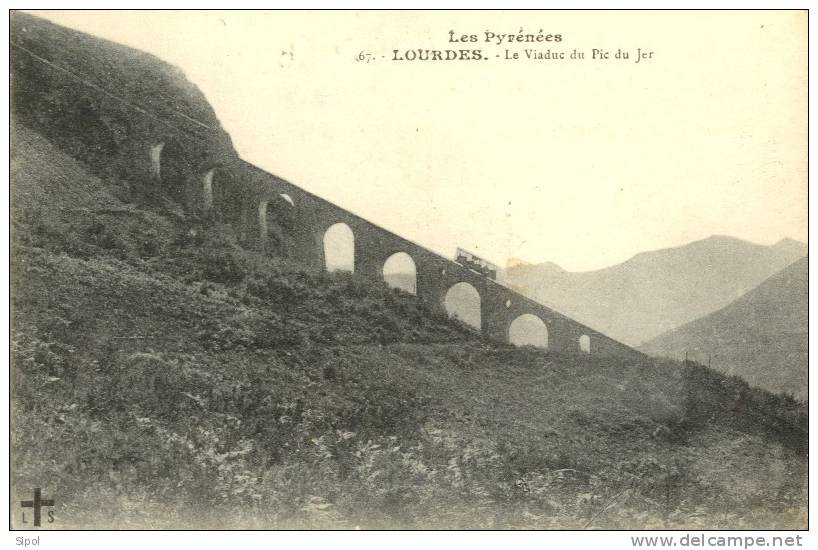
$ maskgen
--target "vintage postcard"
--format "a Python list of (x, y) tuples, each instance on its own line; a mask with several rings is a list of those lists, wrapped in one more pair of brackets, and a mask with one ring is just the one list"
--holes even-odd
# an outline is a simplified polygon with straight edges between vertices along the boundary
[(648, 532), (627, 539), (632, 546), (717, 546), (724, 530), (768, 530), (756, 546), (798, 546), (808, 525), (807, 246), (807, 11), (48, 11), (10, 11), (10, 220), (11, 224), (10, 524), (24, 546), (55, 530), (682, 530), (675, 539), (650, 542)]

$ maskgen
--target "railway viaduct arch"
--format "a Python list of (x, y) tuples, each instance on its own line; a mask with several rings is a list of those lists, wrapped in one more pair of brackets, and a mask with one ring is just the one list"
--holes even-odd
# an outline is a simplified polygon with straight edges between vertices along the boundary
[[(395, 254), (404, 253), (413, 260), (415, 268), (415, 295), (440, 313), (447, 314), (444, 302), (448, 290), (459, 283), (468, 283), (480, 296), (480, 332), (496, 341), (509, 342), (511, 324), (522, 315), (533, 315), (544, 323), (547, 331), (547, 348), (556, 352), (583, 353), (605, 356), (626, 356), (637, 360), (645, 358), (643, 354), (563, 315), (455, 261), (439, 255), (300, 188), (239, 159), (221, 159), (217, 161), (190, 163), (194, 172), (189, 179), (197, 182), (197, 196), (193, 200), (197, 208), (238, 224), (247, 241), (263, 251), (268, 249), (272, 237), (268, 224), (277, 219), (288, 232), (287, 239), (291, 243), (288, 255), (316, 269), (326, 269), (325, 236), (330, 228), (342, 224), (349, 228), (353, 237), (352, 263), (354, 273), (376, 280), (384, 281), (384, 265)], [(149, 145), (150, 172), (155, 179), (164, 180), (162, 163), (169, 148), (155, 141)], [(235, 187), (237, 178), (245, 183), (239, 200), (241, 204), (233, 207), (241, 215), (226, 216), (219, 211), (229, 207), (231, 193), (224, 190), (224, 186)], [(176, 170), (173, 175), (180, 177), (180, 171)]]
[[(446, 315), (445, 294), (457, 283), (468, 283), (480, 296), (480, 331), (486, 336), (497, 341), (509, 342), (511, 324), (523, 315), (532, 315), (544, 323), (547, 333), (547, 349), (560, 352), (585, 353), (607, 356), (624, 356), (640, 359), (645, 358), (641, 353), (506, 287), (465, 266), (399, 236), (263, 170), (238, 159), (199, 163), (190, 179), (198, 182), (198, 196), (194, 201), (198, 208), (215, 216), (232, 219), (240, 228), (247, 241), (265, 251), (273, 237), (268, 226), (272, 220), (278, 220), (288, 232), (287, 241), (291, 242), (288, 255), (317, 269), (326, 269), (325, 237), (329, 229), (342, 224), (350, 229), (353, 237), (352, 264), (354, 273), (376, 280), (384, 280), (384, 265), (395, 254), (403, 253), (410, 257), (415, 266), (415, 295), (440, 313)], [(234, 186), (236, 178), (248, 183), (241, 198), (240, 215), (224, 216), (217, 212), (230, 204), (223, 186)], [(155, 142), (149, 146), (150, 171), (155, 178), (163, 180), (163, 158), (168, 148)], [(219, 173), (226, 175), (219, 180)]]

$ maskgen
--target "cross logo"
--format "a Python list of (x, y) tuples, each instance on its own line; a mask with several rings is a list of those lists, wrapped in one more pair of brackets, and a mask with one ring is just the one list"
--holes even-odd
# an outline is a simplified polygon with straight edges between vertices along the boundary
[[(21, 501), (21, 507), (26, 508), (34, 508), (34, 526), (37, 527), (41, 525), (41, 507), (52, 507), (55, 505), (53, 499), (41, 499), (41, 488), (34, 488), (34, 499)], [(49, 523), (53, 522), (53, 511), (48, 511)], [(25, 519), (25, 511), (23, 514), (23, 523), (27, 523)]]

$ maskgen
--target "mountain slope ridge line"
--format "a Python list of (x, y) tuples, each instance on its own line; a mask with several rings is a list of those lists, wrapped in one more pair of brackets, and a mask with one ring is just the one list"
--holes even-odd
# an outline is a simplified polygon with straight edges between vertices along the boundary
[[(101, 86), (87, 80), (81, 76), (42, 57), (21, 45), (18, 44), (11, 40), (10, 45), (27, 53), (35, 59), (49, 66), (73, 77), (83, 84), (97, 90), (144, 115), (148, 116), (157, 122), (195, 139), (198, 136), (193, 136), (181, 129), (163, 120), (159, 116), (152, 113), (146, 109), (114, 94)], [(172, 107), (168, 106), (166, 107), (191, 122), (211, 131), (216, 131), (212, 127), (184, 113), (180, 112)]]

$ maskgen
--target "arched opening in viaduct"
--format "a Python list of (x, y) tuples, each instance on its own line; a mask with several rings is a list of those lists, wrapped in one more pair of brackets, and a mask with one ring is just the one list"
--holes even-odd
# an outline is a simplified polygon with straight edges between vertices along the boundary
[(161, 177), (161, 159), (162, 151), (165, 145), (164, 143), (159, 143), (152, 146), (150, 150), (151, 172), (154, 177), (158, 179)]
[(266, 250), (274, 252), (285, 257), (290, 244), (287, 240), (292, 238), (292, 233), (295, 222), (293, 199), (281, 195), (266, 198), (259, 203), (258, 210), (259, 236)]
[(203, 209), (208, 212), (213, 210), (214, 203), (213, 192), (213, 181), (216, 170), (216, 168), (212, 168), (203, 175)]
[(548, 349), (548, 331), (544, 322), (538, 317), (532, 314), (524, 314), (519, 316), (510, 324), (508, 332), (509, 343), (519, 346), (533, 346)]
[(398, 252), (391, 255), (385, 262), (382, 269), (384, 281), (391, 287), (400, 289), (413, 295), (417, 295), (416, 264), (410, 255), (404, 252)]
[(591, 353), (591, 341), (588, 335), (584, 334), (579, 337), (579, 348), (582, 353), (589, 354)]
[(471, 284), (464, 282), (459, 282), (450, 287), (444, 298), (444, 307), (449, 316), (457, 319), (479, 330), (481, 329), (481, 298), (479, 292)]
[(354, 235), (350, 227), (344, 223), (336, 223), (327, 229), (323, 237), (323, 241), (325, 265), (326, 271), (346, 271), (353, 272), (354, 268), (355, 250)]
[[(101, 161), (109, 161), (111, 156), (118, 151), (122, 142), (129, 133), (129, 125), (121, 115), (108, 112), (103, 113), (103, 106), (101, 100), (88, 97), (83, 97), (70, 108), (62, 110), (53, 123), (53, 130), (74, 133), (84, 146), (83, 155)], [(78, 127), (82, 128), (82, 132), (77, 134), (74, 129)]]
[(160, 183), (164, 191), (169, 193), (176, 198), (184, 197), (186, 186), (189, 182), (188, 177), (192, 174), (184, 151), (179, 144), (172, 142), (160, 142), (150, 148), (151, 169), (152, 174)]
[(213, 219), (227, 223), (235, 224), (244, 230), (242, 219), (242, 197), (236, 192), (237, 187), (233, 182), (233, 174), (228, 167), (219, 165), (212, 167), (201, 176), (201, 202), (203, 211), (210, 214)]

